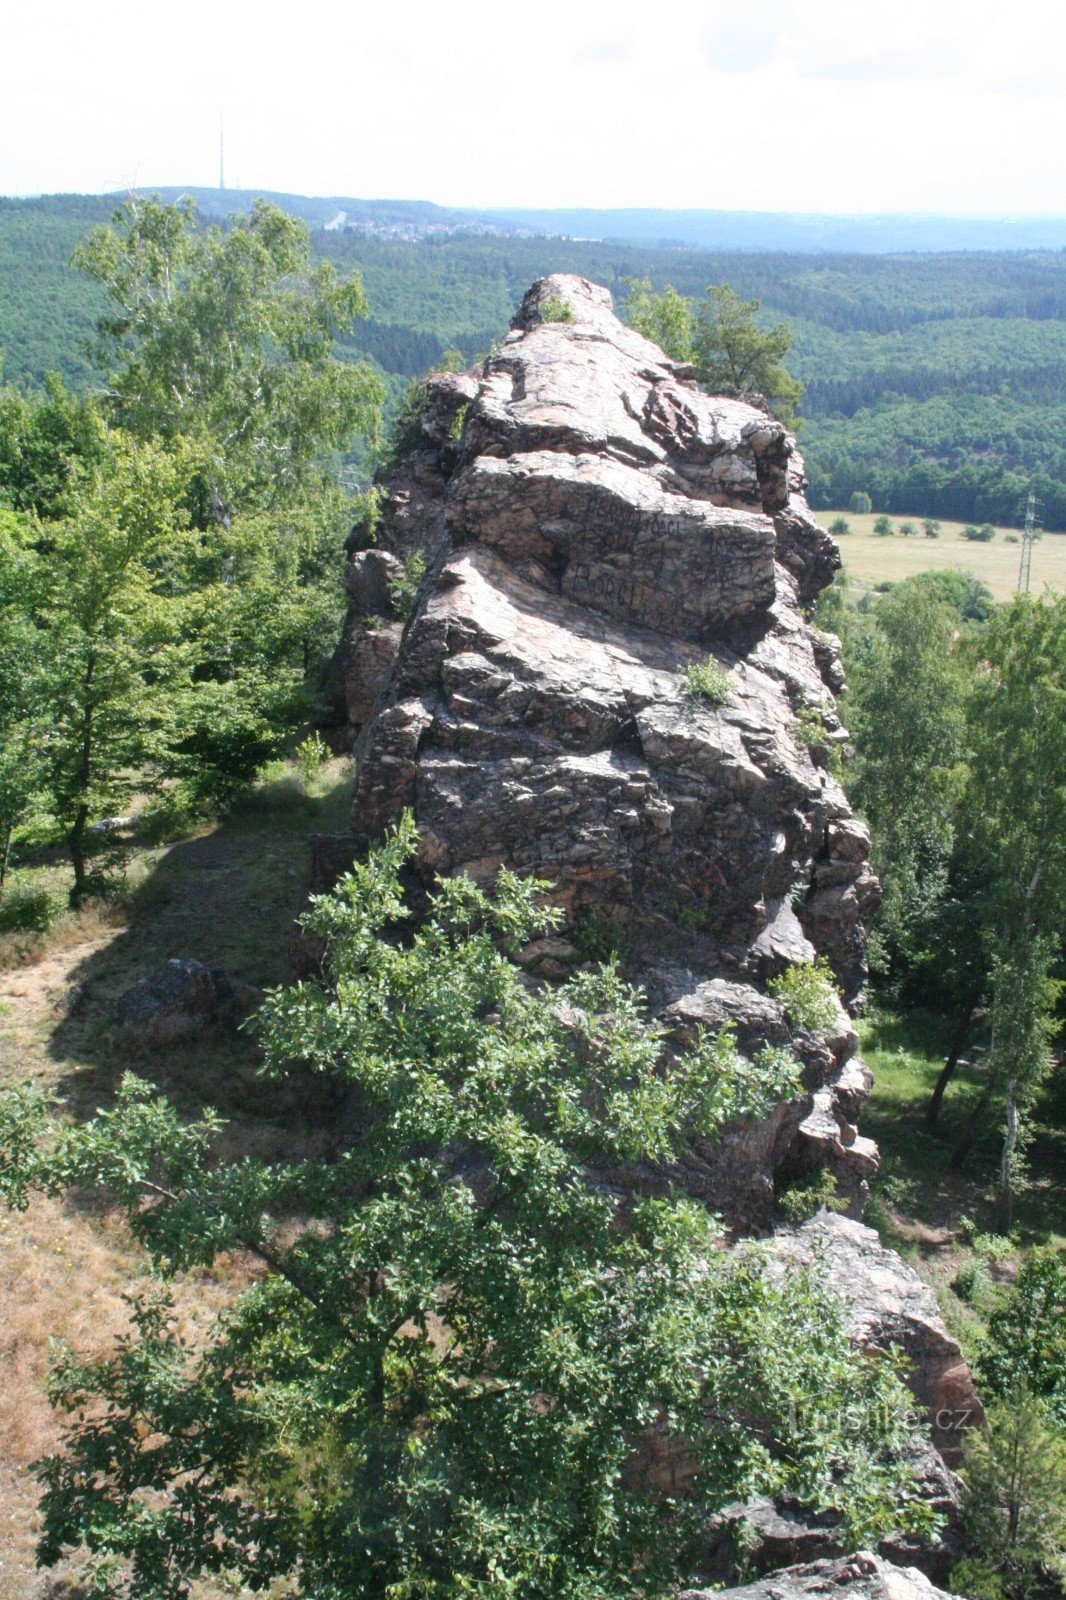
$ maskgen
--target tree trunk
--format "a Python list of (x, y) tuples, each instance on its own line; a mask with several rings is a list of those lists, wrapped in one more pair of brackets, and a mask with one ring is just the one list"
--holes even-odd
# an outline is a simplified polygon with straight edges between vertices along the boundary
[(1019, 1121), (1017, 1101), (1017, 1079), (1013, 1075), (1008, 1079), (1006, 1099), (1006, 1127), (1000, 1165), (999, 1224), (1001, 1233), (1009, 1234), (1013, 1221), (1014, 1203), (1013, 1160), (1018, 1141)]
[(0, 893), (3, 893), (10, 864), (10, 856), (13, 833), (13, 825), (7, 825), (3, 832), (2, 841), (0, 845)]
[(977, 990), (968, 1000), (957, 1027), (943, 1068), (938, 1078), (930, 1101), (925, 1114), (925, 1125), (932, 1130), (937, 1126), (944, 1094), (954, 1074), (965, 1043), (971, 1020), (981, 992)]
[(83, 804), (78, 807), (73, 825), (68, 835), (68, 846), (74, 872), (74, 881), (69, 898), (72, 907), (77, 907), (84, 897), (87, 879), (85, 856), (85, 831), (88, 819), (88, 806)]
[(995, 1076), (990, 1062), (988, 1080), (982, 1093), (980, 1101), (969, 1119), (965, 1131), (953, 1150), (950, 1160), (950, 1167), (954, 1170), (959, 1170), (966, 1162), (984, 1126), (984, 1117), (991, 1099), (995, 1080)]
[(94, 756), (94, 711), (92, 692), (95, 674), (95, 651), (90, 651), (86, 664), (83, 687), (85, 699), (83, 717), (80, 758), (77, 776), (78, 791), (83, 797), (77, 806), (74, 821), (68, 835), (68, 845), (74, 872), (74, 882), (69, 899), (72, 907), (77, 907), (84, 897), (86, 886), (85, 849), (85, 832), (89, 814), (88, 794)]

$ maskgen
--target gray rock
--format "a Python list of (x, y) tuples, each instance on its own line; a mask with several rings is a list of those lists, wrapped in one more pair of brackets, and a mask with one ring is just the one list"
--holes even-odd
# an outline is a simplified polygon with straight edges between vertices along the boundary
[(210, 1028), (233, 1017), (237, 998), (230, 980), (222, 969), (210, 968), (195, 959), (172, 958), (128, 990), (116, 1002), (115, 1021), (127, 1036), (146, 1045), (165, 1046), (200, 1036)]
[(791, 1566), (771, 1573), (754, 1583), (731, 1589), (687, 1589), (677, 1596), (677, 1600), (722, 1600), (723, 1594), (734, 1600), (822, 1600), (827, 1595), (842, 1600), (949, 1600), (949, 1596), (935, 1586), (923, 1572), (912, 1566), (898, 1566), (869, 1551)]

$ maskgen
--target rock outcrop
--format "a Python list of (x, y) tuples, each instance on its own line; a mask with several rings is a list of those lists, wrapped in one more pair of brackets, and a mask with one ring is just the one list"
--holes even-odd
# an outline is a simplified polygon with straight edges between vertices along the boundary
[[(700, 1028), (733, 1027), (742, 1051), (782, 1044), (802, 1063), (803, 1094), (706, 1149), (696, 1142), (674, 1169), (604, 1174), (634, 1186), (679, 1182), (742, 1233), (771, 1231), (776, 1181), (828, 1167), (856, 1219), (878, 1154), (855, 1125), (871, 1083), (847, 1009), (819, 1033), (797, 1025), (766, 987), (787, 965), (827, 958), (852, 1009), (864, 982), (864, 921), (880, 894), (868, 863), (869, 837), (835, 776), (834, 753), (848, 743), (833, 698), (843, 685), (838, 642), (811, 627), (808, 608), (840, 564), (836, 546), (809, 512), (795, 438), (759, 404), (701, 393), (690, 372), (615, 318), (607, 291), (576, 277), (554, 276), (533, 285), (504, 343), (478, 373), (429, 378), (389, 477), (376, 538), (354, 536), (347, 581), (352, 604), (339, 657), (357, 764), (351, 838), (320, 847), (322, 862), (368, 847), (409, 807), (420, 829), (416, 876), (426, 888), (442, 873), (491, 879), (501, 865), (550, 880), (567, 927), (520, 957), (535, 979), (558, 979), (593, 941), (616, 940), (657, 1016), (680, 1046)], [(967, 1372), (921, 1281), (858, 1222), (826, 1214), (774, 1241), (780, 1270), (819, 1254), (851, 1310), (858, 1345), (903, 1348), (914, 1363), (916, 1396), (928, 1411), (966, 1408), (973, 1399)], [(397, 614), (398, 582), (420, 552), (426, 572), (408, 619)], [(665, 1441), (662, 1460), (648, 1460), (668, 1488), (687, 1471), (683, 1441)], [(832, 1549), (832, 1531), (805, 1525), (780, 1552)], [(929, 1465), (929, 1497), (951, 1499), (951, 1477), (938, 1456)], [(710, 661), (721, 691), (703, 697), (686, 674)], [(785, 1507), (765, 1506), (764, 1522), (800, 1527)], [(881, 1595), (882, 1565), (870, 1556), (869, 1593)], [(944, 1425), (938, 1439), (950, 1456), (958, 1433)]]
[[(764, 983), (787, 964), (827, 955), (850, 1002), (864, 979), (862, 919), (879, 892), (867, 863), (868, 839), (830, 768), (830, 751), (846, 741), (833, 696), (842, 681), (836, 642), (812, 629), (803, 612), (840, 563), (835, 545), (806, 508), (802, 462), (788, 431), (759, 405), (703, 394), (686, 371), (615, 317), (608, 292), (579, 278), (555, 276), (531, 289), (507, 338), (478, 376), (442, 374), (430, 379), (390, 478), (375, 544), (356, 536), (347, 578), (352, 603), (341, 656), (349, 725), (359, 728), (353, 825), (361, 848), (410, 806), (421, 830), (420, 871), (491, 877), (501, 863), (551, 880), (572, 930), (604, 926), (630, 950), (634, 972), (681, 1035), (698, 1023), (733, 1021), (742, 1039), (793, 1043), (804, 1063), (806, 1096), (719, 1151), (698, 1153), (685, 1183), (742, 1227), (769, 1225), (776, 1169), (795, 1174), (828, 1163), (857, 1211), (877, 1152), (854, 1128), (867, 1083), (846, 1015), (828, 1042), (791, 1028)], [(429, 568), (411, 618), (403, 625), (392, 602), (402, 565), (417, 549)], [(729, 676), (721, 704), (691, 694), (682, 674), (710, 658)], [(569, 320), (544, 321), (548, 302)]]
[(896, 1566), (867, 1550), (836, 1559), (826, 1559), (788, 1567), (744, 1587), (726, 1589), (686, 1590), (676, 1600), (743, 1600), (823, 1600), (827, 1595), (839, 1600), (950, 1600), (917, 1568)]

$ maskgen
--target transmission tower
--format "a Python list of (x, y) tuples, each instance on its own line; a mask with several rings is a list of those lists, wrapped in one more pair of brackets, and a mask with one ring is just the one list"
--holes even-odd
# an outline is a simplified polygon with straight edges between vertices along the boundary
[(1032, 551), (1037, 534), (1036, 523), (1036, 500), (1034, 492), (1030, 490), (1027, 503), (1025, 522), (1022, 538), (1019, 571), (1017, 586), (1017, 592), (1028, 592), (1030, 588)]

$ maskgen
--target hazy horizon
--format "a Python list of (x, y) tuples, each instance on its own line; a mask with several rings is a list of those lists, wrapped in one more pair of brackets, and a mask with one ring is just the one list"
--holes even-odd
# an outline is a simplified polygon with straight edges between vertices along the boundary
[(1066, 213), (1066, 182), (1061, 161), (1066, 60), (1061, 9), (1050, 0), (1018, 0), (1007, 28), (995, 0), (900, 0), (889, 15), (842, 0), (765, 0), (755, 12), (718, 0), (672, 0), (655, 11), (597, 0), (544, 0), (534, 22), (481, 0), (450, 7), (343, 13), (300, 29), (282, 9), (188, 2), (181, 20), (118, 0), (88, 8), (59, 0), (46, 13), (23, 8), (8, 23), (10, 81), (0, 106), (0, 190), (13, 196), (111, 192), (131, 187), (218, 184), (220, 108), (224, 116), (227, 186), (311, 195), (416, 196), (459, 209), (668, 209), (835, 216), (1053, 217)]

